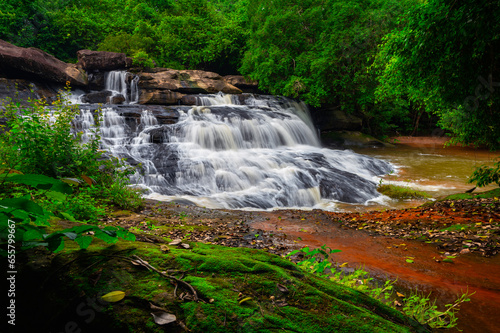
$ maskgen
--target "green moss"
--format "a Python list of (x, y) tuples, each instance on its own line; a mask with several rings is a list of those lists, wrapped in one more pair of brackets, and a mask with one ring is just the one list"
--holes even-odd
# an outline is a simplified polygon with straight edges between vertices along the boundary
[(479, 199), (483, 198), (485, 199), (492, 198), (496, 198), (494, 197), (500, 198), (500, 188), (499, 188), (497, 189), (496, 189), (480, 193), (459, 193), (448, 196), (443, 199), (444, 200), (458, 200), (475, 199)]
[[(160, 251), (157, 245), (148, 243), (119, 241), (115, 246), (105, 247), (98, 242), (86, 251), (81, 251), (68, 247), (68, 251), (59, 255), (50, 270), (58, 270), (70, 284), (74, 284), (81, 293), (89, 297), (99, 297), (104, 293), (115, 290), (126, 291), (126, 297), (122, 301), (109, 304), (105, 314), (112, 323), (131, 332), (157, 332), (167, 330), (181, 333), (182, 328), (174, 324), (162, 328), (154, 323), (150, 308), (150, 302), (171, 312), (193, 332), (270, 332), (279, 331), (312, 332), (407, 332), (421, 328), (412, 320), (364, 294), (301, 271), (292, 262), (266, 252), (244, 248), (228, 248), (220, 246), (191, 243), (192, 251), (171, 247), (171, 251), (165, 254)], [(184, 271), (184, 273), (170, 273), (193, 285), (203, 302), (183, 301), (173, 295), (175, 286), (170, 280), (141, 266), (133, 266), (130, 261), (119, 257), (128, 257), (135, 253), (161, 271)], [(177, 296), (188, 291), (181, 285), (177, 285)], [(281, 291), (277, 284), (286, 285), (288, 293)], [(248, 297), (252, 300), (239, 304), (240, 299)]]
[(408, 187), (393, 185), (380, 185), (377, 189), (378, 192), (387, 196), (391, 198), (398, 199), (413, 199), (430, 198), (429, 194), (425, 192), (412, 189)]

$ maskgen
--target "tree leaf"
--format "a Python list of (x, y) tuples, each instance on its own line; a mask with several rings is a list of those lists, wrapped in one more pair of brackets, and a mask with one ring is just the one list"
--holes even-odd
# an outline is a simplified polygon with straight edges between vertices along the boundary
[(81, 178), (90, 186), (91, 186), (97, 182), (93, 179), (87, 176), (83, 175), (81, 175)]
[(80, 180), (76, 178), (63, 178), (60, 180), (68, 184), (73, 185), (79, 186), (82, 183), (81, 180)]
[(75, 238), (75, 242), (79, 245), (81, 249), (86, 249), (90, 245), (92, 241), (92, 236), (78, 235), (79, 236)]
[(62, 218), (64, 218), (70, 221), (75, 222), (76, 222), (76, 220), (73, 216), (68, 213), (64, 212), (60, 212), (60, 215), (64, 217)]
[(52, 191), (47, 191), (49, 192), (45, 192), (45, 194), (48, 198), (56, 200), (62, 202), (66, 200), (66, 195), (60, 192)]
[(111, 292), (106, 294), (101, 297), (101, 299), (107, 302), (117, 302), (121, 300), (125, 297), (125, 292), (121, 291), (113, 291)]

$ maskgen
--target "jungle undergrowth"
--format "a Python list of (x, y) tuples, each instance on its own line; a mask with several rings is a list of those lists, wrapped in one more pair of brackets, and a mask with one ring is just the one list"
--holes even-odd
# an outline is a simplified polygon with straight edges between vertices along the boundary
[(330, 254), (342, 251), (329, 248), (324, 245), (322, 247), (314, 249), (310, 249), (306, 247), (292, 251), (286, 257), (288, 258), (297, 254), (303, 255), (303, 259), (296, 264), (302, 269), (323, 278), (360, 291), (386, 304), (425, 325), (429, 325), (432, 328), (444, 329), (456, 327), (458, 318), (456, 316), (461, 304), (470, 301), (470, 296), (474, 295), (467, 290), (461, 295), (451, 304), (446, 304), (444, 310), (440, 310), (436, 304), (436, 300), (431, 299), (431, 294), (427, 295), (421, 293), (416, 290), (407, 296), (395, 290), (394, 286), (397, 280), (386, 280), (382, 283), (378, 282), (366, 271), (361, 267), (356, 268), (353, 272), (346, 272), (343, 268), (347, 263), (334, 266), (330, 260)]

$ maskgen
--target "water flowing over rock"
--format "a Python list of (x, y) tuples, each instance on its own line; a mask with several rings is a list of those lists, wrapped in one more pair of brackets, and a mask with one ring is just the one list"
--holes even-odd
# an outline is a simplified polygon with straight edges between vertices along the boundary
[(141, 90), (140, 104), (177, 104), (185, 94), (208, 94), (221, 92), (229, 94), (241, 94), (242, 90), (227, 82), (219, 74), (197, 70), (177, 70), (162, 68), (157, 68), (153, 70), (139, 73), (139, 78), (138, 85)]
[[(392, 167), (386, 162), (344, 150), (331, 150), (320, 147), (318, 139), (304, 105), (284, 98), (265, 96), (240, 98), (235, 95), (218, 94), (197, 97), (197, 105), (164, 107), (163, 111), (137, 105), (108, 108), (104, 110), (100, 127), (102, 147), (115, 156), (126, 159), (131, 165), (140, 165), (141, 171), (132, 177), (132, 181), (147, 191), (148, 197), (162, 200), (185, 199), (206, 207), (240, 209), (269, 209), (277, 207), (302, 207), (335, 209), (335, 202), (361, 203), (377, 198), (375, 177), (390, 172)], [(86, 118), (86, 124), (79, 129), (87, 132), (92, 126), (91, 109), (82, 105), (81, 125)], [(175, 110), (178, 116), (178, 122), (161, 120), (164, 110)]]
[(86, 86), (88, 82), (86, 74), (78, 69), (76, 65), (65, 63), (45, 52), (35, 48), (21, 48), (4, 41), (0, 39), (0, 73), (4, 73), (7, 77), (20, 78), (33, 78), (44, 80), (48, 80), (61, 83), (69, 82), (73, 86)]

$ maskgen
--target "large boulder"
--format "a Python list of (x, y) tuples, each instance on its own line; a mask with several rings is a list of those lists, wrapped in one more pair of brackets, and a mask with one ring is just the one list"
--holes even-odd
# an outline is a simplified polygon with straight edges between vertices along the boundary
[(84, 69), (88, 71), (95, 70), (107, 71), (119, 69), (124, 69), (130, 67), (132, 64), (132, 59), (127, 57), (124, 53), (109, 52), (101, 51), (81, 50), (77, 52), (78, 61), (78, 65)]
[(43, 51), (35, 48), (26, 48), (18, 47), (0, 39), (0, 72), (2, 72), (7, 76), (17, 78), (39, 79), (62, 83), (69, 82), (71, 86), (86, 86), (88, 82), (86, 74), (82, 71), (78, 69), (76, 65), (63, 62)]
[(258, 87), (258, 82), (254, 80), (248, 80), (244, 77), (240, 75), (228, 75), (223, 77), (223, 80), (228, 83), (242, 90), (243, 92), (248, 93), (255, 93), (259, 92)]
[(162, 68), (157, 68), (147, 72), (138, 73), (140, 78), (138, 84), (141, 90), (150, 91), (167, 90), (184, 94), (197, 94), (195, 93), (210, 94), (220, 92), (231, 94), (241, 94), (242, 90), (227, 82), (218, 74), (199, 70), (177, 70)]
[(87, 94), (82, 97), (82, 102), (85, 103), (99, 103), (103, 104), (108, 102), (108, 98), (112, 95), (112, 92), (107, 90), (102, 90), (104, 91), (92, 92)]

